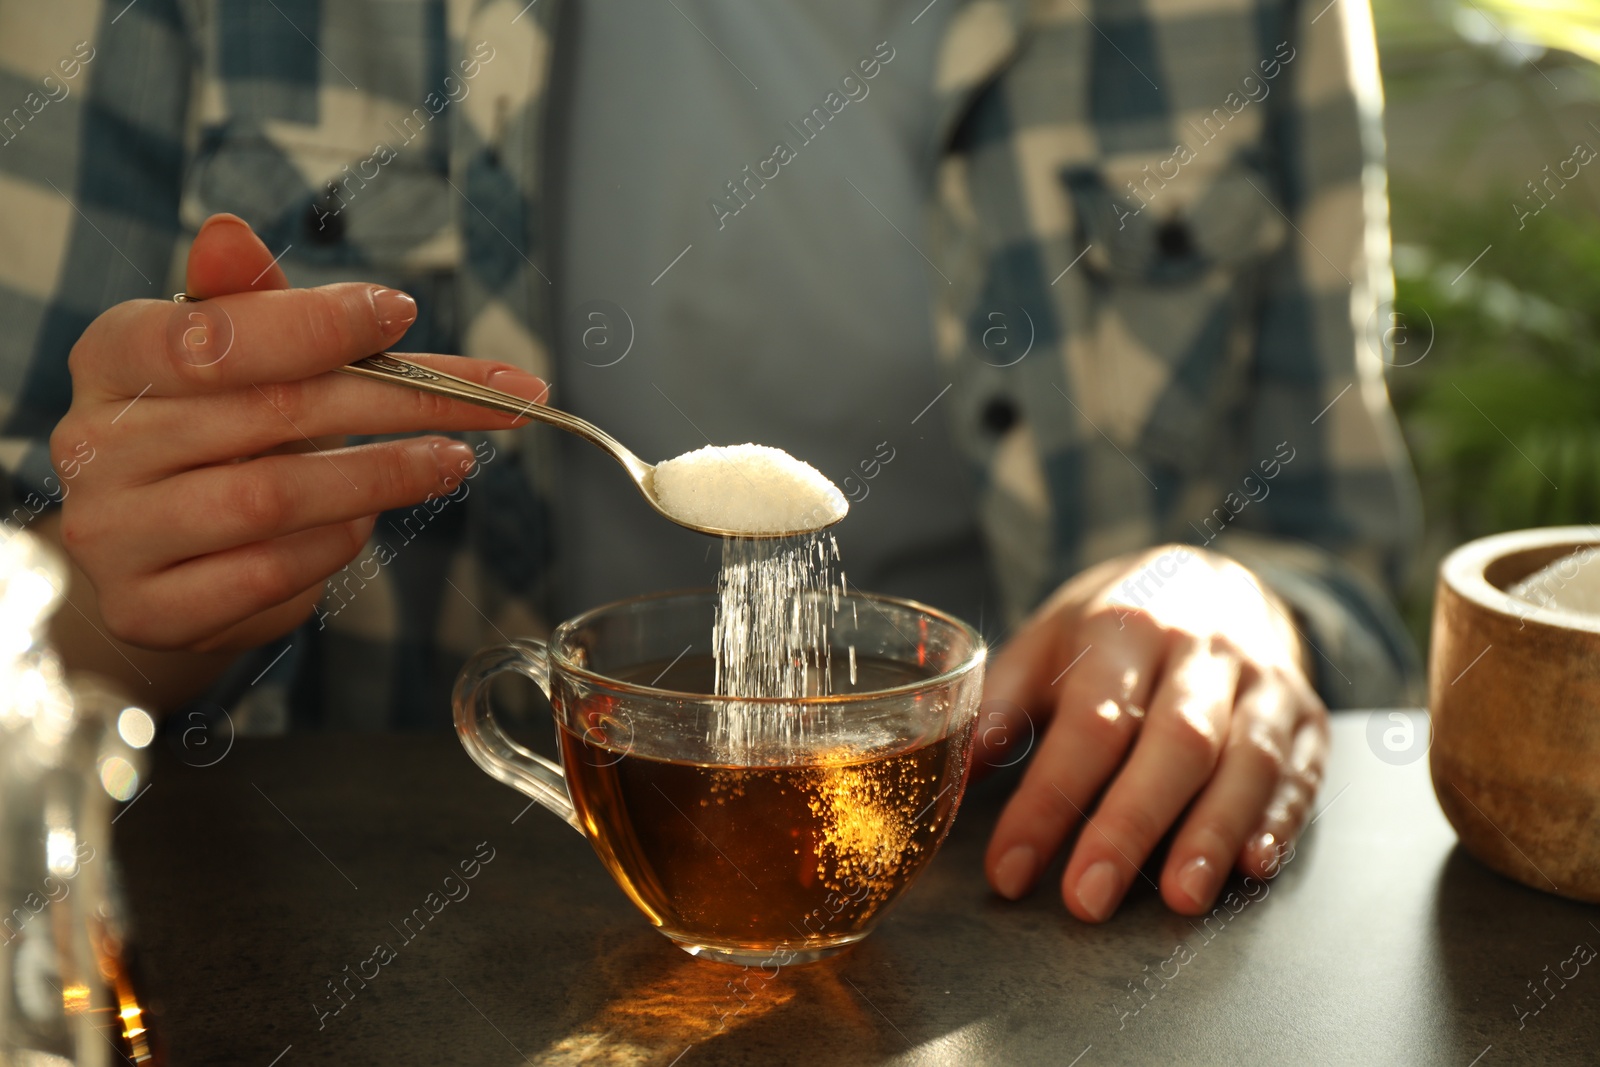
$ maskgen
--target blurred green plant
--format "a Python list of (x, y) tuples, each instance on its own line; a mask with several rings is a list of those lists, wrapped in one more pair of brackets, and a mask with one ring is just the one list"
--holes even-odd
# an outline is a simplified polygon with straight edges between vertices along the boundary
[[(1425, 361), (1390, 372), (1390, 386), (1436, 518), (1462, 538), (1514, 527), (1600, 521), (1600, 245), (1600, 220), (1579, 212), (1541, 214), (1519, 230), (1513, 190), (1476, 202), (1461, 203), (1403, 186), (1394, 189), (1395, 208), (1428, 243), (1396, 247), (1397, 307), (1406, 316), (1408, 333), (1431, 320), (1434, 348)], [(1467, 267), (1491, 246), (1495, 255)]]
[(1392, 190), (1395, 211), (1421, 243), (1396, 245), (1396, 310), (1402, 317), (1407, 348), (1432, 347), (1425, 359), (1409, 367), (1403, 347), (1387, 380), (1423, 490), (1427, 529), (1426, 548), (1403, 608), (1418, 639), (1426, 640), (1434, 566), (1447, 550), (1469, 539), (1503, 530), (1549, 525), (1600, 523), (1600, 218), (1575, 211), (1548, 210), (1519, 229), (1511, 190), (1472, 203), (1441, 197), (1437, 191), (1398, 183)]
[[(1425, 114), (1452, 116), (1426, 169), (1390, 174), (1395, 250), (1397, 326), (1404, 326), (1387, 382), (1424, 492), (1426, 543), (1401, 607), (1416, 637), (1426, 649), (1436, 565), (1447, 551), (1466, 540), (1501, 530), (1568, 523), (1600, 523), (1600, 195), (1588, 171), (1600, 170), (1600, 158), (1582, 167), (1588, 179), (1531, 188), (1514, 184), (1548, 176), (1542, 167), (1573, 166), (1572, 110), (1559, 122), (1559, 108), (1593, 108), (1600, 71), (1576, 56), (1600, 57), (1600, 0), (1375, 0), (1386, 93)], [(1495, 179), (1473, 164), (1487, 144), (1503, 144), (1506, 128), (1519, 129), (1538, 156), (1506, 160)], [(1600, 150), (1600, 127), (1580, 136), (1591, 150)], [(1471, 100), (1456, 109), (1430, 110), (1435, 101)]]
[(1600, 63), (1600, 4), (1593, 0), (1478, 0), (1486, 9), (1500, 17), (1522, 38), (1534, 41), (1547, 48), (1564, 50)]

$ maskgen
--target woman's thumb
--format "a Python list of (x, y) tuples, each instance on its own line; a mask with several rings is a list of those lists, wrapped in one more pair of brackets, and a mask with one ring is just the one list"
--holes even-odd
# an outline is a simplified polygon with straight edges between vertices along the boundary
[(208, 298), (241, 292), (289, 288), (288, 281), (269, 250), (244, 221), (235, 215), (223, 213), (210, 216), (201, 227), (190, 248), (187, 262), (185, 292), (198, 298)]

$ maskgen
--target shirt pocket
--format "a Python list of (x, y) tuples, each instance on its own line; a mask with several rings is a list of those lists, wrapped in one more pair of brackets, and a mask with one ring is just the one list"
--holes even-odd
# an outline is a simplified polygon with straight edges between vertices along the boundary
[(1089, 166), (1063, 168), (1060, 177), (1073, 206), (1083, 250), (1084, 357), (1076, 375), (1096, 408), (1113, 413), (1111, 419), (1147, 458), (1178, 470), (1199, 473), (1227, 462), (1222, 445), (1237, 425), (1247, 400), (1261, 303), (1270, 264), (1284, 244), (1288, 228), (1263, 169), (1243, 157), (1207, 162), (1185, 147), (1170, 154), (1109, 155)]

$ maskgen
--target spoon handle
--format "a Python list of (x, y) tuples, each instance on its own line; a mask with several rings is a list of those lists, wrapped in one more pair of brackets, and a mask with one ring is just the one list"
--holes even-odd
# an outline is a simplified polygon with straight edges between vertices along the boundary
[(417, 390), (462, 400), (524, 418), (538, 418), (536, 401), (515, 396), (398, 358), (387, 353), (378, 353), (340, 368), (344, 372), (401, 385)]
[(637, 483), (651, 467), (597, 426), (579, 417), (534, 401), (497, 390), (381, 352), (337, 369), (344, 372), (464, 401), (519, 417), (537, 420), (582, 437), (611, 455), (630, 471)]

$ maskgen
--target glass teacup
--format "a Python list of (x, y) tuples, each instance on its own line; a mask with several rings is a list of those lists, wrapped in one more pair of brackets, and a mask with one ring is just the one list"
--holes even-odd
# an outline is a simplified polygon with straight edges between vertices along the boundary
[[(913, 602), (859, 593), (841, 596), (830, 644), (832, 695), (796, 699), (713, 696), (711, 641), (715, 596), (708, 591), (643, 597), (595, 609), (558, 626), (548, 642), (523, 640), (481, 651), (462, 668), (454, 693), (455, 725), (468, 754), (490, 775), (528, 795), (584, 833), (618, 884), (661, 932), (694, 956), (748, 965), (807, 962), (827, 957), (864, 938), (927, 866), (953, 821), (967, 779), (987, 649), (979, 635), (957, 619)], [(550, 697), (562, 761), (556, 764), (510, 740), (489, 712), (488, 680), (507, 669), (526, 674)]]

